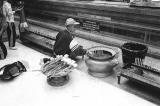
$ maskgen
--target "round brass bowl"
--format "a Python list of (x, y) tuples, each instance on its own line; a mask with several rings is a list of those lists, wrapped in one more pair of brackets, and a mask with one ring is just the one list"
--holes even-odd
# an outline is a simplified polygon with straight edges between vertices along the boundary
[(114, 58), (114, 57), (116, 54), (116, 52), (111, 48), (106, 47), (102, 46), (97, 46), (93, 47), (87, 50), (87, 55), (90, 59), (102, 61), (108, 60)]
[(88, 48), (87, 54), (88, 58), (85, 61), (86, 64), (88, 68), (88, 73), (93, 76), (98, 77), (105, 77), (109, 76), (112, 72), (114, 66), (118, 64), (116, 60), (115, 62), (116, 59), (114, 58), (116, 54), (116, 52), (111, 48), (106, 47), (102, 46), (95, 46), (97, 47), (93, 47), (89, 49)]

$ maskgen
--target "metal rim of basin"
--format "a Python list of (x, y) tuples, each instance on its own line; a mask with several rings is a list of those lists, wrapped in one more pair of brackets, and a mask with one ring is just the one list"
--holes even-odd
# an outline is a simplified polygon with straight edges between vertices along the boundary
[[(117, 54), (115, 50), (109, 47), (103, 46), (95, 46), (93, 47), (92, 47), (88, 49), (87, 50), (87, 56), (92, 59), (95, 60), (103, 61), (111, 59), (113, 59), (115, 56)], [(102, 59), (102, 58), (93, 57), (93, 52), (96, 50), (102, 50), (106, 51), (112, 55), (108, 57)]]

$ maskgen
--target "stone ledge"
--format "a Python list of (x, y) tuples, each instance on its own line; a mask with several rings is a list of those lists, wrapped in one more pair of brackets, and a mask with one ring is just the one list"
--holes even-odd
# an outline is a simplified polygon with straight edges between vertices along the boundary
[[(101, 34), (97, 33), (98, 34), (93, 33), (80, 30), (77, 30), (76, 32), (76, 36), (81, 38), (93, 41), (99, 43), (112, 46), (115, 46), (120, 48), (125, 42), (132, 42), (132, 41), (120, 38), (118, 38), (109, 35), (114, 35), (110, 33), (109, 33), (106, 35), (105, 36)], [(32, 24), (40, 26), (51, 29), (56, 31), (60, 31), (66, 29), (64, 28), (66, 27), (62, 26), (52, 23), (48, 23), (41, 21), (34, 20), (32, 19), (28, 19), (28, 21), (31, 25)], [(148, 44), (144, 44), (147, 45), (149, 48), (147, 55), (152, 57), (159, 58), (160, 58), (160, 50), (158, 48)], [(18, 17), (15, 19), (18, 20)]]

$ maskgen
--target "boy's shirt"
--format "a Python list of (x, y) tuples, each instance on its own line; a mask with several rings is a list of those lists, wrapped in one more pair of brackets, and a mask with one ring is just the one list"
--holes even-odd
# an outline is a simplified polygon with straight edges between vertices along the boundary
[(6, 1), (3, 5), (3, 14), (6, 19), (7, 22), (14, 22), (14, 13), (16, 12), (12, 11), (12, 9), (11, 4), (7, 2)]
[(58, 33), (57, 37), (56, 35), (56, 40), (54, 46), (54, 51), (56, 54), (57, 55), (62, 55), (69, 54), (71, 52), (69, 47), (70, 43), (71, 42), (73, 38), (71, 34), (66, 30), (63, 31)]

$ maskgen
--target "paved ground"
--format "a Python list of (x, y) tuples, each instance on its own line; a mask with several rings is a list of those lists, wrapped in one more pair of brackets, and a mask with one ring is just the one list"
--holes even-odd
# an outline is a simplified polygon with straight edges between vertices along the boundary
[[(119, 88), (127, 91), (138, 96), (155, 103), (159, 105), (160, 105), (160, 90), (158, 89), (146, 86), (144, 86), (140, 84), (133, 82), (130, 81), (124, 78), (122, 78), (121, 83), (119, 86), (117, 83), (117, 79), (116, 74), (117, 72), (116, 67), (113, 73), (113, 74), (105, 78), (101, 78), (101, 80), (105, 82), (110, 84)], [(80, 38), (76, 38), (78, 42), (86, 48), (86, 49), (95, 46), (108, 46), (106, 45), (105, 45), (91, 41)], [(153, 68), (160, 69), (160, 60), (158, 59), (146, 56), (144, 63), (153, 67)], [(85, 59), (83, 61), (80, 56), (78, 60), (79, 65), (77, 68), (86, 73), (88, 73), (88, 69), (85, 63)], [(28, 44), (25, 44), (28, 46), (45, 54), (50, 55), (51, 55), (47, 50), (43, 49), (39, 49), (39, 46), (32, 45), (32, 43)], [(113, 47), (113, 49), (117, 51), (119, 54), (118, 58), (119, 64), (120, 67), (122, 64), (122, 54), (120, 49), (116, 47)], [(160, 81), (160, 78), (157, 79)], [(86, 58), (88, 57), (84, 57)]]
[[(121, 79), (121, 83), (119, 86), (117, 83), (116, 71), (117, 71), (115, 67), (115, 72), (110, 76), (106, 78), (100, 78), (107, 83), (109, 83), (120, 88), (132, 93), (143, 98), (156, 103), (160, 105), (160, 90), (148, 86), (144, 86), (140, 84), (133, 82), (126, 80), (128, 79), (122, 78), (121, 77), (122, 81)], [(158, 59), (146, 56), (144, 63), (144, 64), (154, 67), (152, 68), (160, 69), (160, 60)], [(85, 40), (80, 38), (76, 39), (83, 45), (84, 45), (85, 48), (93, 47), (94, 46), (101, 45), (103, 44), (101, 44), (90, 41)], [(120, 49), (115, 47), (113, 48), (119, 52), (119, 56), (118, 59), (120, 64), (119, 64), (121, 67), (122, 63), (122, 54)], [(80, 64), (79, 68), (84, 71), (87, 72), (87, 68), (84, 61), (82, 60), (80, 63)], [(158, 78), (158, 81), (160, 81), (160, 78)], [(103, 46), (107, 46), (105, 45), (103, 45)]]
[[(62, 106), (66, 105), (73, 106), (85, 106), (83, 105), (92, 106), (122, 106), (120, 105), (127, 106), (156, 106), (156, 104), (150, 102), (142, 98), (137, 97), (137, 96), (116, 87), (111, 85), (108, 83), (97, 78), (95, 78), (86, 73), (88, 71), (83, 64), (85, 62), (79, 59), (79, 69), (75, 69), (71, 74), (70, 72), (70, 79), (68, 83), (64, 86), (58, 87), (54, 87), (49, 85), (46, 80), (46, 76), (44, 75), (40, 72), (34, 70), (40, 70), (41, 66), (39, 63), (40, 59), (44, 58), (49, 56), (43, 54), (42, 50), (45, 51), (45, 49), (38, 49), (42, 51), (41, 52), (37, 52), (34, 47), (34, 50), (32, 44), (29, 45), (33, 48), (27, 47), (19, 43), (15, 46), (19, 49), (15, 50), (9, 50), (7, 45), (8, 54), (6, 59), (2, 60), (0, 60), (0, 67), (1, 67), (6, 64), (14, 62), (22, 59), (28, 62), (30, 67), (27, 71), (28, 72), (23, 73), (19, 76), (13, 80), (8, 82), (0, 81), (0, 91), (1, 97), (0, 95), (1, 105), (4, 106), (40, 106), (50, 106), (54, 104), (55, 105)], [(84, 70), (81, 69), (85, 68)]]
[[(119, 88), (129, 92), (138, 96), (147, 100), (155, 103), (159, 105), (160, 105), (160, 90), (156, 88), (154, 88), (147, 86), (141, 85), (141, 84), (129, 81), (128, 79), (122, 78), (120, 86), (118, 83), (117, 85), (117, 78), (116, 74), (117, 72), (116, 67), (113, 73), (113, 74), (105, 78), (99, 78), (103, 81)], [(146, 56), (144, 63), (153, 67), (153, 68), (160, 69), (160, 60), (158, 59)], [(86, 39), (77, 38), (77, 41), (87, 49), (88, 48), (95, 46), (107, 46), (99, 43), (96, 43), (92, 41), (84, 40)], [(77, 59), (78, 65), (79, 63), (78, 69), (86, 73), (88, 73), (88, 69), (85, 63), (85, 59), (83, 61), (81, 57), (78, 57), (78, 61)], [(32, 48), (37, 50), (48, 55), (50, 55), (51, 54), (46, 51), (48, 50), (43, 49), (43, 50), (38, 47), (39, 46), (34, 46), (31, 44), (26, 44)], [(120, 67), (122, 64), (122, 54), (120, 49), (115, 47), (112, 48), (118, 52), (119, 52), (119, 56), (118, 58)], [(87, 58), (86, 56), (84, 57)]]

